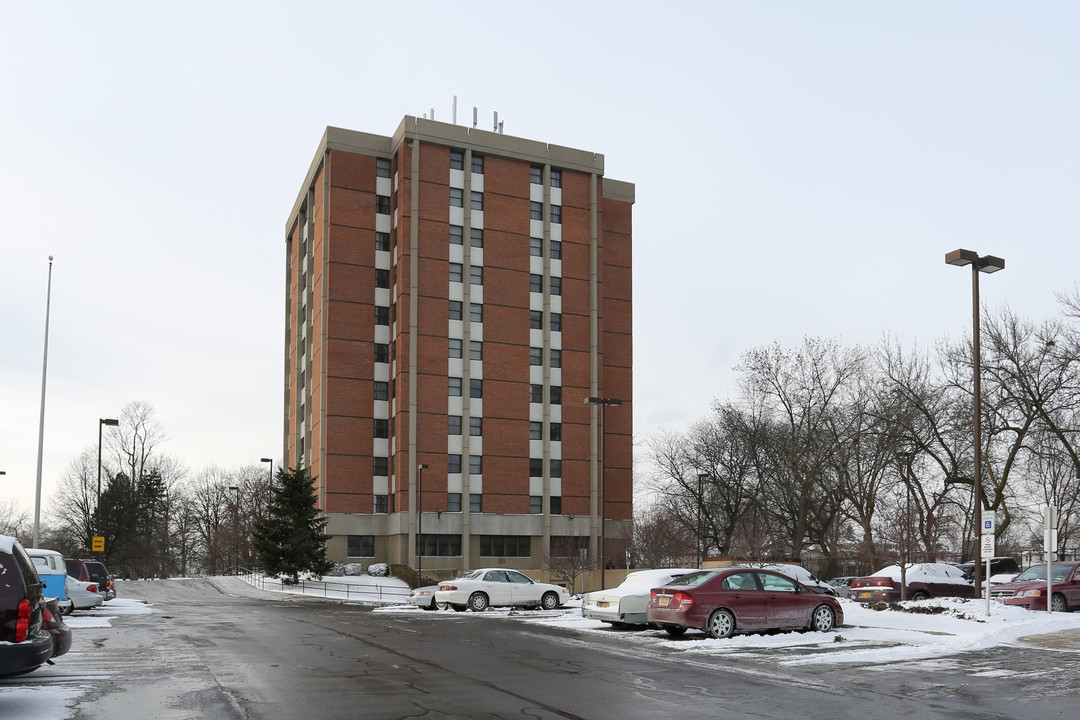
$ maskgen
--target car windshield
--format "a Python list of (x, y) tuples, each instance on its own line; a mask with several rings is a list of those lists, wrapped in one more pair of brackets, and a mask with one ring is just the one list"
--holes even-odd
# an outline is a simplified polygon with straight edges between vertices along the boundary
[[(1046, 564), (1038, 564), (1030, 567), (1018, 575), (1013, 582), (1033, 581), (1038, 580), (1046, 580), (1047, 576), (1046, 572), (1047, 568)], [(1051, 565), (1051, 577), (1052, 581), (1062, 581), (1066, 580), (1073, 567), (1073, 564), (1061, 563), (1056, 563)]]
[(695, 587), (714, 577), (717, 573), (714, 571), (698, 571), (689, 573), (673, 580), (667, 584), (668, 586), (689, 587)]

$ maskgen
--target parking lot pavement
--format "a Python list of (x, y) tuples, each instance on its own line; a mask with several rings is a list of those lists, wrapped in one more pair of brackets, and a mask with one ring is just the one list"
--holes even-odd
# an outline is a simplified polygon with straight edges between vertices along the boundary
[(206, 579), (222, 593), (235, 597), (244, 597), (268, 600), (295, 600), (298, 596), (294, 594), (266, 591), (254, 586), (239, 576), (214, 576)]
[(1076, 651), (1080, 652), (1080, 628), (1059, 630), (1058, 632), (1019, 637), (1018, 642), (1056, 650)]

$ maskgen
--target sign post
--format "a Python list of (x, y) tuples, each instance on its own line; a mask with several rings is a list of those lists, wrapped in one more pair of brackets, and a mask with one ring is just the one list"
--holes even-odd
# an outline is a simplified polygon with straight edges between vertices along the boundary
[(995, 515), (993, 510), (984, 510), (981, 517), (981, 557), (985, 560), (986, 566), (984, 577), (987, 615), (990, 616), (990, 590), (991, 562), (995, 552)]
[(1052, 613), (1052, 591), (1051, 568), (1054, 553), (1057, 546), (1057, 520), (1058, 508), (1048, 505), (1044, 509), (1044, 548), (1046, 560), (1046, 579), (1047, 585), (1046, 596), (1048, 613)]
[(92, 536), (92, 552), (104, 552), (104, 536)]

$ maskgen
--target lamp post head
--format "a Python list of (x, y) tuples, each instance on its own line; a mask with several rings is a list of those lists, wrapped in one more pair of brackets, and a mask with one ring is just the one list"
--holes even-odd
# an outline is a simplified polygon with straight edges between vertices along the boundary
[(621, 399), (590, 396), (584, 400), (584, 404), (588, 405), (617, 407), (622, 405), (623, 401)]
[(264, 462), (271, 463), (274, 461), (270, 458), (261, 458), (260, 462)]
[(418, 470), (424, 470), (429, 468), (428, 464), (419, 464), (418, 466)]
[(100, 418), (99, 421), (100, 424), (106, 426), (119, 426), (119, 419), (104, 418)]
[(959, 266), (975, 265), (980, 272), (991, 273), (1004, 269), (1005, 265), (1005, 260), (999, 257), (988, 255), (980, 257), (977, 252), (964, 249), (958, 249), (946, 254), (945, 258), (945, 262), (950, 265)]

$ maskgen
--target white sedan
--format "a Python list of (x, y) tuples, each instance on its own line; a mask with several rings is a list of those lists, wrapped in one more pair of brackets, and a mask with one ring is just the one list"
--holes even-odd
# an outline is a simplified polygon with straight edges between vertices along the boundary
[(490, 606), (510, 606), (537, 607), (549, 610), (557, 608), (570, 598), (566, 588), (556, 585), (536, 582), (519, 571), (505, 569), (487, 568), (472, 571), (450, 581), (441, 582), (435, 594), (435, 603), (446, 604), (458, 611), (470, 609), (478, 613)]
[(627, 625), (647, 625), (647, 607), (650, 597), (650, 588), (664, 586), (679, 576), (695, 571), (688, 569), (655, 569), (638, 571), (629, 574), (618, 587), (586, 593), (582, 598), (582, 615), (586, 618), (607, 622), (616, 627)]
[(73, 605), (74, 609), (79, 610), (91, 609), (101, 605), (104, 601), (104, 593), (100, 592), (96, 583), (76, 580), (70, 576), (66, 577), (66, 592)]

